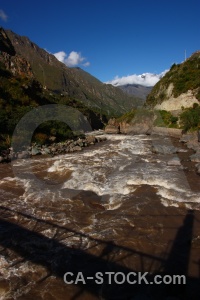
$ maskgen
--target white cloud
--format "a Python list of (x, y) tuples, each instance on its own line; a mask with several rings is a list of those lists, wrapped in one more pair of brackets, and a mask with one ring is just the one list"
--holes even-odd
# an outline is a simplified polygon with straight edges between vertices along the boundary
[(8, 18), (8, 17), (2, 9), (0, 9), (0, 19), (1, 19), (6, 22)]
[(83, 62), (87, 59), (84, 57), (83, 58), (80, 52), (73, 51), (68, 55), (63, 51), (59, 51), (61, 52), (54, 53), (54, 56), (60, 61), (65, 64), (69, 67), (73, 67), (79, 65), (85, 66), (85, 67), (90, 65), (90, 63), (88, 62)]
[(168, 70), (165, 71), (159, 74), (148, 73), (144, 73), (140, 75), (133, 74), (133, 75), (124, 76), (120, 78), (117, 76), (112, 80), (105, 83), (110, 84), (117, 86), (131, 84), (136, 84), (146, 86), (153, 86), (165, 75)]
[(81, 56), (81, 54), (74, 51), (73, 50), (65, 60), (67, 65), (70, 66), (75, 66), (82, 63), (85, 59), (85, 58)]
[(90, 62), (87, 62), (82, 65), (85, 67), (86, 67), (90, 66)]
[(54, 54), (53, 54), (59, 61), (64, 62), (66, 55), (67, 54), (63, 51), (59, 51), (61, 52), (58, 52)]

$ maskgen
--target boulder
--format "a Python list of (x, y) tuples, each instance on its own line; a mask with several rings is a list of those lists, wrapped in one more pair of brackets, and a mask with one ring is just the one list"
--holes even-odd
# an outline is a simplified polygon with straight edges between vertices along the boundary
[(97, 135), (96, 139), (98, 143), (104, 141), (108, 140), (105, 138), (107, 137), (98, 137)]
[(90, 144), (94, 144), (96, 141), (96, 140), (95, 136), (91, 135), (87, 135), (89, 136), (86, 136), (86, 143)]
[(136, 135), (141, 134), (151, 134), (151, 132), (155, 118), (154, 113), (142, 108), (137, 110), (131, 115), (131, 114), (126, 117), (128, 118), (125, 117), (124, 121), (120, 122), (120, 132), (124, 134), (132, 134)]
[(64, 145), (67, 146), (68, 146), (74, 141), (70, 140), (66, 140), (68, 141), (65, 141)]
[(56, 141), (56, 137), (54, 136), (50, 136), (49, 139), (49, 141), (54, 142)]
[(55, 153), (57, 150), (57, 148), (55, 147), (51, 147), (53, 148), (50, 148), (51, 153)]
[(177, 157), (173, 157), (172, 159), (168, 161), (167, 165), (170, 166), (181, 166), (181, 162), (179, 158)]
[(187, 151), (189, 150), (185, 149), (178, 148), (177, 151), (177, 153), (184, 153), (189, 152)]
[(119, 123), (115, 118), (111, 118), (108, 122), (108, 124), (105, 128), (105, 132), (108, 134), (118, 134), (120, 131)]
[(111, 118), (110, 120), (109, 118), (108, 125), (111, 125), (117, 127), (119, 126), (119, 122), (114, 118)]
[(200, 153), (196, 153), (190, 156), (190, 160), (193, 162), (197, 162), (200, 163)]
[(37, 147), (32, 147), (31, 154), (33, 156), (41, 154), (40, 148), (39, 150)]
[(83, 139), (79, 139), (76, 141), (76, 145), (81, 146), (79, 147), (83, 147), (84, 146)]
[(82, 147), (78, 146), (74, 146), (73, 149), (73, 151), (81, 151), (82, 149)]
[(108, 134), (118, 134), (120, 132), (119, 127), (120, 126), (111, 125), (107, 125), (105, 128), (105, 132)]
[(173, 154), (177, 153), (177, 149), (178, 150), (176, 147), (167, 145), (153, 145), (152, 147), (152, 151), (153, 153), (166, 154)]
[(199, 145), (195, 142), (188, 142), (187, 144), (187, 148), (190, 149), (194, 150), (196, 152), (200, 151), (199, 150)]
[(194, 150), (196, 152), (200, 151), (200, 145), (198, 141), (198, 134), (197, 132), (193, 132), (193, 133), (184, 134), (180, 140), (180, 142), (186, 143), (187, 147), (190, 149)]
[(190, 141), (194, 140), (194, 134), (183, 134), (179, 141), (183, 143), (186, 143)]
[(197, 164), (196, 166), (196, 170), (197, 174), (199, 174), (200, 176), (200, 164)]
[[(9, 156), (8, 154), (9, 160), (13, 160), (17, 158), (17, 153), (13, 151), (10, 151)], [(29, 156), (29, 152), (27, 151), (26, 150), (27, 156), (28, 157)]]
[(17, 156), (18, 159), (24, 159), (28, 157), (29, 157), (29, 152), (27, 151), (22, 151), (18, 153)]
[(46, 147), (42, 149), (41, 152), (43, 154), (50, 154), (51, 152), (49, 148), (47, 147)]
[(132, 134), (136, 135), (141, 134), (150, 134), (151, 130), (150, 126), (148, 126), (150, 125), (146, 123), (130, 124), (125, 122), (121, 122), (120, 125), (120, 133), (125, 134)]

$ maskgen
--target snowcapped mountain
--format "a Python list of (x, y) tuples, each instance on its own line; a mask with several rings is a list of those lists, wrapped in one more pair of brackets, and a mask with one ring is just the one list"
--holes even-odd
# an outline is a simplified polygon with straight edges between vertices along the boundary
[(121, 77), (121, 78), (117, 76), (112, 80), (105, 83), (107, 84), (110, 84), (114, 86), (134, 85), (141, 85), (147, 87), (152, 87), (165, 75), (168, 70), (164, 70), (166, 71), (159, 73), (161, 74), (145, 73), (144, 73), (140, 75), (135, 74)]
[(106, 84), (110, 84), (121, 89), (125, 92), (130, 95), (134, 95), (135, 97), (139, 97), (144, 100), (145, 100), (147, 96), (151, 91), (151, 90), (156, 83), (169, 71), (167, 70), (164, 71), (159, 74), (149, 73), (144, 73), (140, 75), (136, 75), (136, 74), (126, 76), (119, 78), (121, 77), (116, 76), (113, 80), (106, 82)]

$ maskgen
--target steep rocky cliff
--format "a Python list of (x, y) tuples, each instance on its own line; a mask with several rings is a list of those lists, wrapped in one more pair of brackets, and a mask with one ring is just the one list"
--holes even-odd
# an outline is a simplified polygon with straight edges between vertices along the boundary
[(8, 70), (12, 72), (13, 75), (22, 75), (27, 76), (33, 78), (33, 74), (30, 63), (23, 57), (17, 54), (14, 48), (12, 43), (8, 37), (5, 31), (1, 28), (0, 29), (0, 61), (4, 67)]

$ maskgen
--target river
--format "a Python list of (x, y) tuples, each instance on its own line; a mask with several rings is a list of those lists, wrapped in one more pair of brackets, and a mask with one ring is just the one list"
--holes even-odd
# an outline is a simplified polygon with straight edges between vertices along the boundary
[[(120, 135), (106, 135), (107, 140), (79, 152), (51, 157), (36, 157), (24, 160), (17, 160), (10, 164), (0, 164), (1, 219), (0, 230), (0, 299), (42, 299), (46, 300), (81, 299), (167, 299), (172, 296), (178, 299), (199, 299), (200, 253), (200, 177), (194, 172), (194, 164), (188, 161), (191, 150), (185, 149), (183, 145), (167, 137), (140, 135), (136, 136)], [(110, 284), (107, 277), (99, 285), (90, 279), (72, 284), (65, 283), (63, 277), (66, 272), (81, 273), (86, 277), (94, 277), (96, 272), (120, 272), (119, 277), (132, 272), (147, 272), (149, 280), (156, 274), (184, 274), (187, 278), (187, 285), (181, 286), (146, 284)], [(160, 144), (171, 145), (175, 143), (180, 149), (179, 154), (156, 154), (152, 152), (152, 146)], [(167, 163), (176, 156), (181, 160), (180, 166), (172, 166)]]

